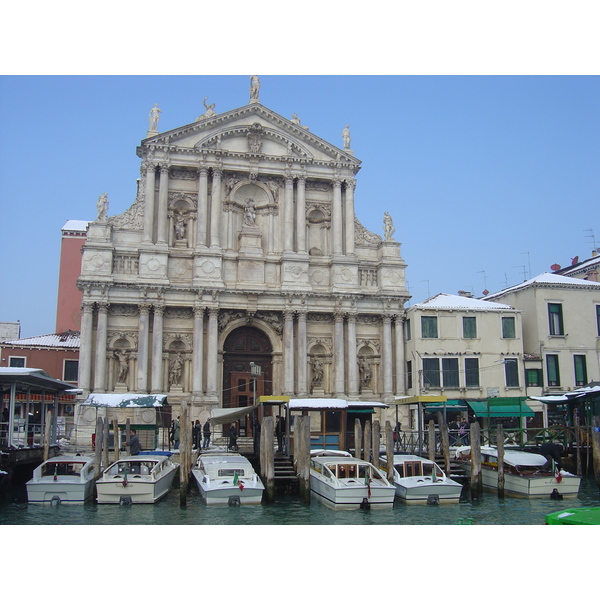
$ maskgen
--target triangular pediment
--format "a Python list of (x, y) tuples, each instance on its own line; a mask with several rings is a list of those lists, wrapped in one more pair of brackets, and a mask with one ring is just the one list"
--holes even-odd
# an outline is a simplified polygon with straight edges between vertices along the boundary
[(236, 155), (242, 154), (260, 155), (274, 159), (290, 158), (308, 162), (328, 162), (345, 163), (357, 169), (361, 162), (355, 158), (352, 153), (339, 148), (311, 133), (307, 128), (275, 113), (257, 102), (211, 117), (201, 116), (196, 122), (144, 139), (137, 155), (144, 155), (144, 148), (166, 146), (171, 152), (175, 149), (186, 152), (217, 152)]

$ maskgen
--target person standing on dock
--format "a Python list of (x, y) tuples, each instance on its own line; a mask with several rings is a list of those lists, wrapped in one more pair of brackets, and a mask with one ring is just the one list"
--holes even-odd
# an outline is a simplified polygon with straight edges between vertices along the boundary
[(133, 428), (130, 433), (131, 433), (129, 441), (124, 444), (130, 447), (130, 455), (135, 456), (139, 454), (142, 450), (140, 442), (136, 432)]
[(200, 449), (201, 444), (202, 440), (202, 427), (199, 420), (196, 420), (193, 429), (193, 436), (194, 444), (193, 449)]
[(210, 426), (210, 419), (209, 417), (203, 427), (203, 431), (204, 439), (202, 447), (204, 449), (208, 449), (210, 444), (211, 431)]
[(174, 449), (178, 449), (179, 448), (180, 438), (180, 425), (179, 416), (177, 416), (173, 424), (173, 435)]

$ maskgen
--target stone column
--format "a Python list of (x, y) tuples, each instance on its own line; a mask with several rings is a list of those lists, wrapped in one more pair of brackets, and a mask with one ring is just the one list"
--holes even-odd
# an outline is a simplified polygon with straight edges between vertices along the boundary
[(337, 395), (343, 395), (345, 391), (344, 354), (344, 317), (342, 313), (337, 310), (334, 315), (335, 322), (334, 325), (334, 393)]
[(297, 194), (296, 217), (296, 234), (297, 246), (296, 250), (299, 252), (306, 252), (306, 213), (305, 190), (305, 177), (299, 177), (297, 185)]
[(395, 350), (396, 376), (395, 395), (405, 395), (405, 363), (404, 340), (404, 319), (401, 315), (396, 315), (395, 322)]
[(350, 395), (358, 396), (359, 392), (359, 387), (358, 370), (356, 346), (356, 314), (350, 313), (347, 318), (347, 337), (348, 359), (348, 391)]
[(210, 247), (220, 247), (220, 231), (221, 213), (222, 209), (221, 204), (221, 188), (222, 170), (213, 167), (212, 189), (211, 210), (211, 224)]
[(204, 307), (197, 305), (194, 309), (193, 347), (193, 362), (192, 385), (193, 395), (199, 397), (202, 395), (203, 385), (203, 345), (204, 341), (203, 337), (204, 321)]
[(345, 248), (347, 256), (355, 254), (355, 235), (354, 194), (354, 190), (356, 186), (356, 180), (346, 180), (345, 223)]
[(300, 396), (304, 396), (308, 394), (307, 367), (307, 314), (304, 310), (298, 313), (298, 324), (297, 333), (298, 337), (297, 342), (297, 362), (298, 376), (297, 391)]
[(284, 355), (284, 395), (294, 395), (294, 360), (293, 327), (293, 311), (287, 309), (284, 313), (283, 347)]
[(94, 302), (84, 301), (82, 305), (81, 340), (79, 359), (79, 386), (86, 396), (91, 390), (92, 355), (93, 353), (92, 347), (93, 333), (93, 318)]
[(151, 389), (152, 393), (161, 393), (163, 390), (163, 321), (164, 305), (158, 304), (154, 306), (153, 330), (152, 337), (152, 362)]
[(217, 392), (218, 388), (217, 384), (218, 356), (218, 322), (219, 308), (209, 308), (208, 333), (207, 355), (206, 359), (207, 375), (206, 393), (210, 396), (217, 396)]
[(139, 307), (138, 351), (137, 352), (137, 393), (147, 393), (147, 380), (149, 333), (149, 317), (150, 305), (142, 304)]
[(199, 169), (199, 182), (197, 204), (197, 227), (196, 246), (206, 247), (207, 243), (207, 231), (208, 209), (208, 168), (202, 165)]
[(169, 168), (168, 163), (162, 163), (160, 167), (159, 194), (158, 203), (158, 215), (157, 238), (157, 243), (166, 244), (168, 239), (167, 217), (168, 207)]
[(107, 361), (106, 357), (107, 329), (107, 320), (108, 304), (104, 302), (98, 304), (98, 316), (97, 321), (96, 344), (95, 363), (94, 372), (94, 392), (103, 393), (106, 391), (106, 365)]
[(152, 243), (153, 239), (154, 212), (155, 192), (155, 165), (149, 162), (146, 166), (145, 206), (144, 209), (144, 223), (143, 242)]
[(340, 180), (336, 178), (333, 183), (332, 221), (333, 253), (335, 255), (340, 255), (343, 253), (342, 240), (342, 212), (341, 189), (341, 184)]
[(392, 347), (391, 324), (392, 319), (390, 315), (383, 315), (383, 330), (382, 334), (383, 338), (382, 359), (383, 365), (383, 393), (387, 396), (392, 394)]
[(282, 233), (283, 237), (283, 247), (284, 251), (293, 251), (293, 240), (294, 242), (293, 227), (294, 218), (293, 211), (293, 178), (289, 175), (285, 180), (285, 187), (283, 213), (284, 218), (283, 231)]

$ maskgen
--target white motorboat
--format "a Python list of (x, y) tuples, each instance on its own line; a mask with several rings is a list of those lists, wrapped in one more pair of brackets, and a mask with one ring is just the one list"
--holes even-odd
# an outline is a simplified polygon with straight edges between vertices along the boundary
[(26, 483), (28, 502), (32, 503), (65, 504), (82, 504), (87, 500), (93, 498), (94, 488), (94, 458), (83, 456), (58, 456), (44, 462), (33, 471), (32, 479)]
[(195, 479), (202, 497), (207, 505), (226, 504), (256, 505), (261, 503), (263, 492), (265, 488), (260, 478), (256, 473), (249, 460), (237, 453), (207, 453), (199, 456), (191, 473)]
[(146, 452), (135, 456), (127, 456), (115, 462), (105, 469), (96, 483), (97, 497), (97, 503), (135, 504), (140, 503), (155, 503), (168, 493), (172, 486), (179, 465), (171, 461), (170, 453)]
[[(513, 450), (504, 450), (504, 489), (506, 493), (530, 497), (549, 497), (554, 493), (572, 497), (578, 494), (581, 478), (568, 472), (563, 469), (552, 472), (543, 467), (548, 464), (546, 458), (539, 454)], [(481, 464), (482, 484), (484, 488), (498, 489), (498, 455), (497, 448), (488, 446), (481, 446)], [(464, 468), (467, 476), (471, 476), (471, 446), (463, 446), (456, 449), (455, 457), (457, 462)]]
[(340, 508), (353, 509), (364, 507), (383, 508), (392, 508), (395, 494), (395, 488), (386, 478), (385, 474), (370, 463), (366, 461), (352, 457), (349, 453), (342, 451), (312, 450), (310, 465), (310, 489), (324, 504), (332, 508)]
[[(393, 456), (394, 472), (394, 485), (396, 489), (396, 495), (408, 503), (443, 503), (458, 502), (462, 491), (462, 485), (449, 478), (435, 462), (416, 455), (401, 455), (397, 454)], [(380, 463), (387, 469), (387, 456), (380, 456)]]

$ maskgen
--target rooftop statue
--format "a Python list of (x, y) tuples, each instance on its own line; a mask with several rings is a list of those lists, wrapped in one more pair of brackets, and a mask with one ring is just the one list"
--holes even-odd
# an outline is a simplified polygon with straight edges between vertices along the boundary
[(216, 116), (216, 111), (214, 110), (215, 106), (215, 102), (208, 105), (207, 106), (206, 101), (209, 97), (205, 97), (203, 101), (203, 104), (206, 109), (205, 113), (197, 118), (196, 122), (209, 118)]
[(384, 212), (384, 217), (383, 221), (384, 223), (383, 227), (384, 231), (385, 239), (387, 241), (394, 239), (392, 237), (395, 231), (393, 224), (392, 218), (388, 212)]
[(149, 132), (158, 132), (158, 124), (160, 116), (161, 111), (158, 107), (158, 104), (155, 103), (153, 108), (150, 110), (149, 117)]
[(259, 100), (260, 81), (258, 76), (254, 75), (250, 77), (251, 84), (250, 87), (250, 102), (258, 102)]
[(97, 206), (97, 214), (96, 221), (106, 221), (108, 212), (108, 197), (107, 192), (98, 197)]
[(349, 150), (350, 148), (350, 144), (351, 140), (349, 126), (347, 124), (342, 133), (344, 145), (344, 150)]

